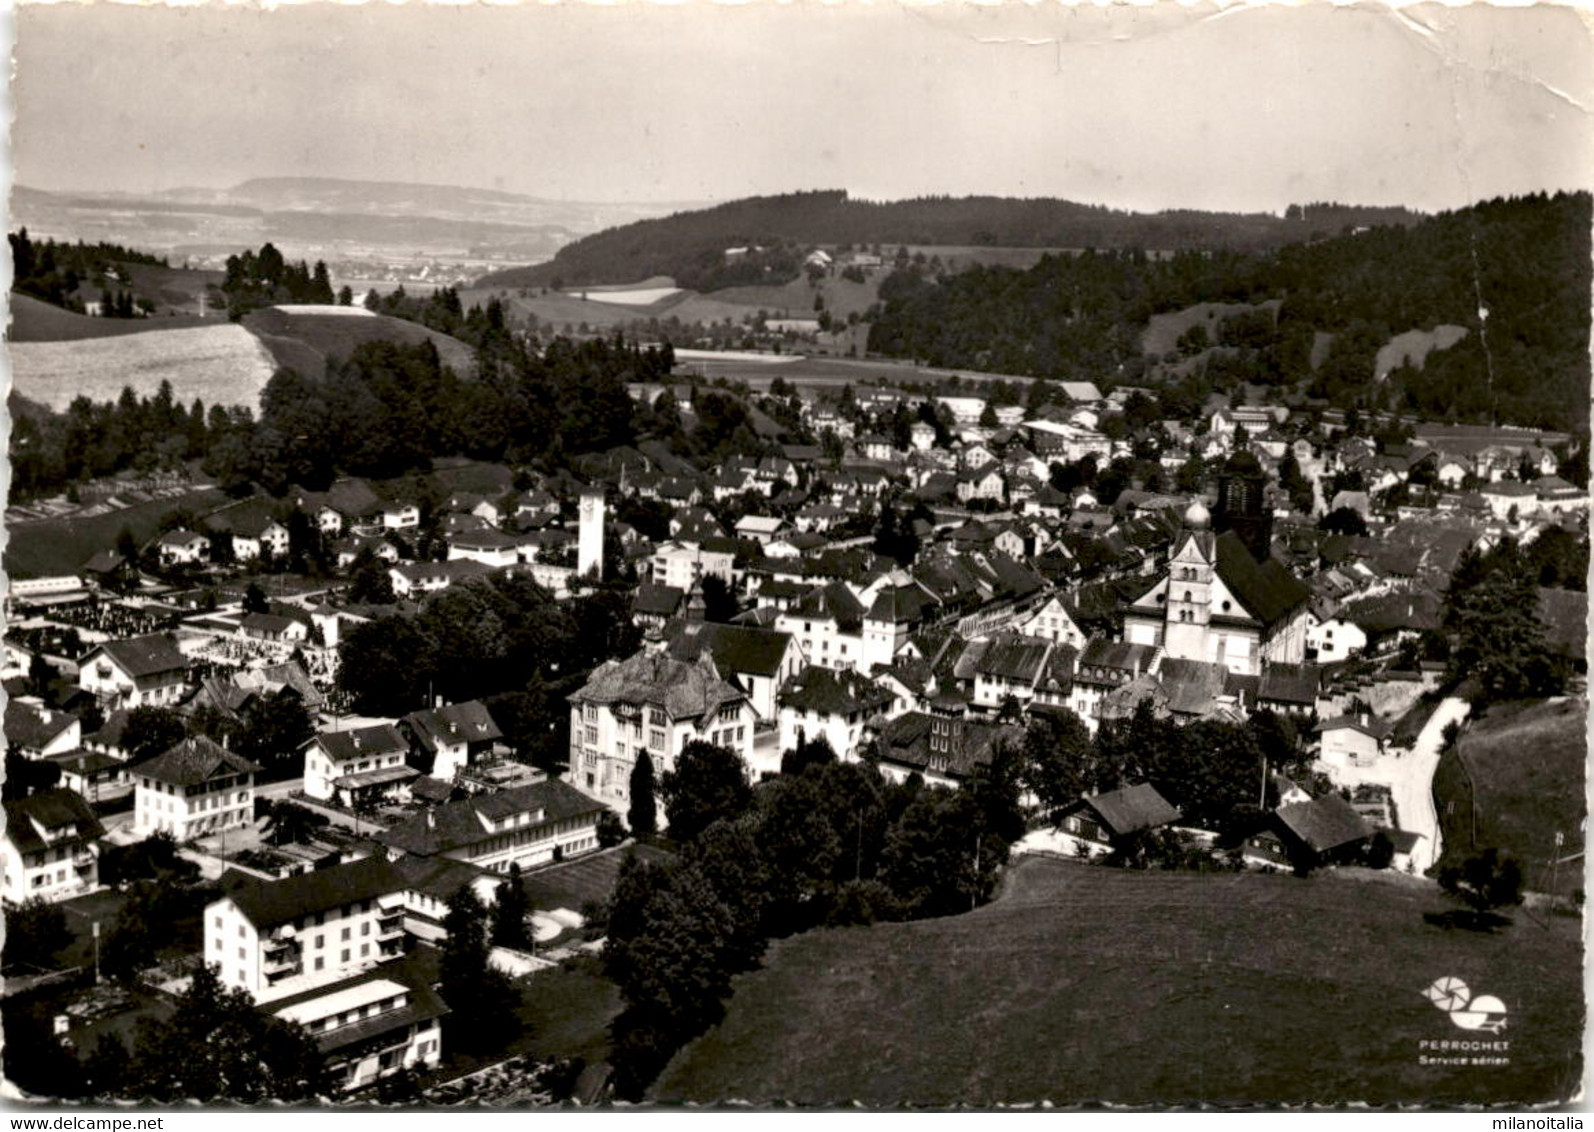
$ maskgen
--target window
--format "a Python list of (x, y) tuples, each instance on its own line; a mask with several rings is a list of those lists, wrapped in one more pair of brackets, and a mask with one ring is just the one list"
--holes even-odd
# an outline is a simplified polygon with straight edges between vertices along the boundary
[(341, 963), (347, 964), (350, 960), (350, 949), (342, 949), (341, 956)]
[(314, 938), (313, 947), (316, 949), (320, 949), (324, 946), (325, 934), (317, 934)]
[(341, 940), (345, 942), (351, 940), (352, 930), (349, 926), (342, 929)]

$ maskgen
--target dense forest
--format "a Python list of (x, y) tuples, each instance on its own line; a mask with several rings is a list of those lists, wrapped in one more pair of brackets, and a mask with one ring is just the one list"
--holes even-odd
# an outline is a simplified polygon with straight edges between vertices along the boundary
[[(871, 330), (870, 351), (919, 359), (933, 365), (1094, 380), (1142, 367), (1140, 335), (1150, 315), (1203, 302), (1257, 303), (1282, 299), (1275, 317), (1229, 319), (1210, 343), (1203, 327), (1180, 347), (1207, 354), (1205, 366), (1228, 379), (1294, 386), (1338, 404), (1412, 410), (1436, 418), (1562, 428), (1587, 418), (1589, 375), (1590, 195), (1583, 193), (1493, 200), (1406, 226), (1390, 226), (1262, 253), (1187, 252), (1159, 261), (1131, 251), (1048, 257), (1029, 271), (984, 267), (938, 278), (909, 269), (885, 280)], [(1430, 353), (1423, 368), (1400, 367), (1383, 382), (1373, 380), (1376, 351), (1399, 332), (1457, 325), (1469, 332), (1457, 345)], [(1311, 354), (1318, 334), (1334, 336), (1314, 369)]]
[[(86, 284), (105, 289), (112, 283), (125, 281), (115, 273), (117, 264), (124, 263), (166, 266), (165, 259), (109, 243), (89, 244), (31, 240), (25, 227), (8, 235), (13, 267), (13, 290), (53, 305), (83, 313), (84, 305), (78, 294), (79, 288)], [(123, 306), (112, 313), (130, 309), (131, 297), (125, 300), (114, 296)]]
[[(839, 190), (756, 197), (598, 232), (561, 248), (550, 263), (491, 274), (480, 281), (480, 287), (505, 288), (634, 282), (656, 275), (671, 275), (680, 286), (701, 291), (752, 283), (782, 283), (797, 277), (805, 250), (816, 245), (932, 245), (1060, 248), (1141, 248), (1171, 250), (1221, 247), (1260, 250), (1331, 235), (1351, 227), (1412, 222), (1419, 216), (1400, 208), (1363, 208), (1326, 204), (1292, 206), (1285, 216), (1178, 211), (1142, 214), (1054, 199), (928, 197), (890, 203), (858, 200)], [(735, 246), (758, 250), (727, 262), (724, 250)]]

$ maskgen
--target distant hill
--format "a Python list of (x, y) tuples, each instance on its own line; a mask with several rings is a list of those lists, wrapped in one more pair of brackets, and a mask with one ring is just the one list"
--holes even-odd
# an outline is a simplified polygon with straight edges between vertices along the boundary
[[(846, 245), (972, 245), (1036, 249), (1133, 248), (1172, 250), (1199, 248), (1267, 249), (1374, 223), (1409, 223), (1420, 217), (1406, 210), (1325, 205), (1293, 210), (1289, 220), (1272, 215), (1182, 211), (1142, 214), (1054, 199), (964, 198), (936, 197), (893, 202), (854, 200), (844, 191), (829, 190), (750, 198), (595, 233), (562, 248), (548, 264), (493, 273), (477, 282), (480, 287), (507, 288), (632, 282), (653, 275), (672, 275), (682, 287), (702, 291), (731, 286), (784, 282), (798, 274), (802, 257), (776, 254), (778, 249)], [(755, 253), (728, 260), (724, 252), (733, 247), (765, 250), (763, 260)]]
[(256, 336), (267, 349), (279, 367), (291, 368), (308, 376), (321, 376), (330, 358), (344, 359), (358, 346), (366, 342), (388, 341), (410, 346), (429, 339), (436, 347), (443, 363), (462, 376), (475, 373), (475, 353), (463, 342), (406, 320), (371, 313), (363, 308), (277, 307), (255, 310), (242, 318), (242, 325)]

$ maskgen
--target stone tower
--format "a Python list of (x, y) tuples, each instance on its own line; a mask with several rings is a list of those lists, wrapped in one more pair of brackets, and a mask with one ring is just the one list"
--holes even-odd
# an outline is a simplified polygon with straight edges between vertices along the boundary
[(577, 570), (578, 576), (602, 575), (605, 501), (601, 490), (588, 489), (582, 491), (580, 499), (578, 555)]
[(1256, 457), (1247, 451), (1232, 455), (1220, 471), (1218, 479), (1218, 498), (1212, 514), (1214, 529), (1220, 533), (1231, 530), (1240, 538), (1256, 561), (1263, 562), (1271, 555), (1272, 517), (1266, 501), (1267, 477)]

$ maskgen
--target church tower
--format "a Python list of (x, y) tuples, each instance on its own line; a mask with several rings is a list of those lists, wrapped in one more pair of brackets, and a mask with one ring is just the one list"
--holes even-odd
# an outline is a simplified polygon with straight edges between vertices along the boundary
[(1185, 512), (1183, 530), (1169, 564), (1163, 645), (1166, 656), (1177, 659), (1207, 661), (1208, 631), (1216, 557), (1216, 543), (1208, 510), (1198, 501)]
[(1265, 561), (1271, 554), (1272, 516), (1266, 502), (1267, 477), (1256, 457), (1251, 452), (1237, 452), (1227, 460), (1218, 476), (1218, 498), (1213, 515), (1213, 527), (1219, 533), (1232, 530), (1247, 548), (1253, 559), (1259, 562)]

